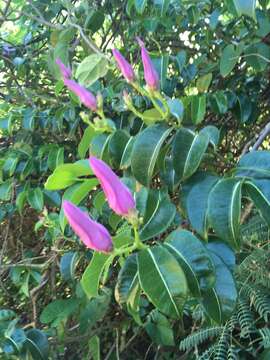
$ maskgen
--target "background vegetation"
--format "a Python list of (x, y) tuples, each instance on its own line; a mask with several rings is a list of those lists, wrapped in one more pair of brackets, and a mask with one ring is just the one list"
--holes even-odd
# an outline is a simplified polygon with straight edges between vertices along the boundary
[[(0, 210), (1, 232), (0, 269), (0, 357), (4, 359), (220, 359), (270, 359), (269, 300), (270, 277), (269, 248), (270, 204), (270, 183), (269, 122), (270, 2), (266, 0), (163, 0), (45, 1), (1, 0), (0, 5), (0, 153)], [(177, 289), (185, 298), (180, 317), (163, 307), (172, 300), (171, 291), (167, 301), (161, 303), (153, 288), (145, 285), (153, 265), (139, 254), (140, 281), (135, 292), (131, 291), (133, 256), (124, 256), (106, 261), (84, 247), (66, 224), (61, 207), (62, 197), (90, 210), (91, 214), (108, 228), (118, 248), (134, 239), (128, 223), (110, 210), (84, 159), (88, 158), (89, 148), (91, 153), (106, 160), (136, 194), (137, 206), (143, 221), (140, 235), (154, 255), (169, 262), (164, 272), (165, 282), (170, 281), (171, 267), (175, 260), (164, 240), (176, 229), (186, 229), (180, 234), (175, 232), (175, 243), (181, 240), (180, 252), (186, 259), (173, 269), (183, 268)], [(143, 96), (126, 83), (112, 58), (111, 49), (116, 46), (133, 65), (142, 85), (144, 81), (137, 36), (143, 39), (160, 77), (160, 89), (169, 106), (170, 111), (165, 121), (160, 118), (149, 96)], [(96, 115), (81, 105), (77, 97), (66, 89), (55, 61), (58, 58), (70, 65), (75, 79), (94, 93), (102, 94), (105, 115), (112, 130), (97, 129)], [(128, 109), (123, 99), (124, 88), (130, 93), (133, 104), (142, 117)], [(94, 276), (88, 265), (96, 261)], [(161, 280), (152, 275), (152, 287)], [(79, 166), (62, 167), (80, 160)], [(199, 254), (203, 254), (202, 263), (197, 262)], [(124, 273), (127, 287), (122, 289)], [(187, 279), (188, 290), (183, 288)]]

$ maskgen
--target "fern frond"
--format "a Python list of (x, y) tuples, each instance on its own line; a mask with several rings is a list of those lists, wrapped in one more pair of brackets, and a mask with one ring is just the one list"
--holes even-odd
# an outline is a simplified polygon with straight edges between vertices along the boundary
[(248, 301), (244, 299), (239, 299), (238, 303), (237, 312), (237, 316), (241, 329), (240, 337), (245, 338), (249, 336), (251, 331), (254, 327), (254, 320)]
[(231, 344), (228, 350), (227, 355), (227, 359), (230, 360), (239, 360), (238, 351), (235, 345)]
[(209, 360), (213, 359), (213, 357), (215, 353), (216, 347), (217, 345), (215, 344), (209, 347), (209, 348), (196, 358), (196, 360)]
[(215, 351), (214, 360), (227, 360), (227, 352), (229, 347), (230, 335), (230, 334), (226, 326), (223, 329), (222, 333), (218, 341), (217, 346)]
[(196, 347), (205, 341), (210, 338), (213, 338), (219, 336), (222, 332), (224, 328), (225, 327), (209, 327), (211, 328), (206, 328), (199, 330), (196, 332), (188, 336), (180, 342), (180, 350), (181, 350), (185, 351), (190, 349)]
[(270, 329), (268, 328), (262, 328), (260, 329), (259, 330), (260, 335), (262, 338), (261, 345), (265, 348), (270, 348)]
[(242, 289), (241, 292), (247, 296), (250, 300), (251, 305), (253, 305), (256, 310), (259, 314), (261, 318), (262, 318), (267, 322), (270, 315), (270, 300), (268, 295), (261, 289), (255, 286), (249, 285), (246, 284)]

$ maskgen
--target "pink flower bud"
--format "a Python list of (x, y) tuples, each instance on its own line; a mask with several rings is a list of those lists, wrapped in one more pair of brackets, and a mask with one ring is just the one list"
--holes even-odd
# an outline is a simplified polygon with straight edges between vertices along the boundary
[(144, 70), (144, 76), (146, 83), (150, 89), (155, 90), (157, 90), (159, 86), (159, 77), (157, 72), (155, 69), (147, 50), (146, 49), (144, 43), (141, 39), (137, 37), (137, 40), (141, 48), (141, 56), (143, 64)]
[(102, 188), (105, 194), (108, 201), (109, 205), (118, 215), (125, 216), (129, 215), (131, 210), (135, 209), (135, 202), (131, 192), (126, 186), (126, 185), (122, 183), (118, 177), (105, 162), (93, 156), (91, 156), (89, 160), (90, 161), (90, 165), (94, 173), (99, 180)]
[(70, 202), (65, 200), (63, 204), (64, 213), (70, 225), (75, 233), (82, 241), (87, 247), (97, 251), (104, 252), (108, 252), (112, 251), (113, 246), (111, 237), (108, 231), (104, 226), (93, 220), (84, 212), (76, 206)]
[(79, 97), (80, 101), (87, 107), (91, 109), (92, 111), (96, 111), (97, 109), (97, 101), (95, 96), (89, 91), (82, 86), (77, 83), (73, 80), (72, 80), (65, 78), (64, 81), (64, 83), (67, 87), (70, 90)]
[(60, 58), (57, 58), (55, 62), (59, 66), (60, 70), (61, 73), (64, 79), (66, 78), (70, 78), (72, 74), (71, 70), (70, 68), (65, 66), (61, 60)]
[(135, 75), (134, 71), (132, 67), (128, 62), (117, 49), (112, 49), (113, 55), (117, 63), (120, 70), (125, 78), (128, 82), (133, 82), (135, 79)]

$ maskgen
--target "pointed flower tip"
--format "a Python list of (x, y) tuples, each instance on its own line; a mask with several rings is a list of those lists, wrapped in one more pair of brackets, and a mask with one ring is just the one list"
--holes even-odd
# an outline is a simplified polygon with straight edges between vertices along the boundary
[(70, 91), (71, 91), (76, 95), (78, 96), (81, 102), (82, 103), (87, 107), (91, 109), (92, 111), (96, 111), (97, 109), (97, 100), (95, 96), (89, 91), (79, 84), (72, 80), (65, 78), (64, 81), (64, 83)]
[(128, 82), (133, 82), (135, 79), (135, 74), (133, 69), (131, 65), (130, 64), (119, 51), (118, 49), (114, 48), (112, 51), (113, 55), (122, 74)]
[(146, 83), (151, 90), (158, 90), (159, 86), (159, 77), (157, 72), (155, 68), (147, 50), (144, 46), (141, 46), (141, 56), (143, 64), (144, 70), (144, 76)]
[(140, 47), (145, 47), (145, 45), (143, 41), (142, 41), (140, 37), (137, 36), (136, 39)]
[(135, 202), (131, 192), (127, 187), (118, 177), (106, 163), (99, 159), (93, 156), (90, 156), (89, 160), (91, 168), (96, 176), (99, 180), (102, 188), (104, 192), (110, 207), (115, 213), (121, 216), (128, 216), (131, 210), (135, 208)]
[(70, 68), (64, 65), (64, 63), (60, 60), (62, 59), (58, 58), (55, 61), (55, 62), (59, 67), (61, 73), (64, 79), (66, 78), (70, 78), (72, 74), (72, 72)]
[(63, 207), (64, 213), (70, 225), (74, 232), (88, 248), (98, 251), (106, 253), (112, 251), (113, 246), (111, 237), (107, 229), (102, 225), (98, 223), (91, 219), (89, 215), (72, 203), (66, 200), (63, 203)]

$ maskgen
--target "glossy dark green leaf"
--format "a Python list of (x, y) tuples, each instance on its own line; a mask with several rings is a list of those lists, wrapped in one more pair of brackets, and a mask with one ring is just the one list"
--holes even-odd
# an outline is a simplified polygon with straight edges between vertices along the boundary
[(236, 263), (236, 259), (234, 251), (225, 243), (219, 240), (215, 240), (211, 242), (210, 242), (206, 245), (207, 249), (213, 253), (221, 258), (221, 259), (230, 270), (230, 271), (234, 271), (234, 270)]
[(210, 73), (202, 76), (197, 80), (196, 85), (197, 88), (199, 92), (203, 92), (202, 93), (207, 91), (211, 83), (212, 79), (212, 73)]
[(201, 241), (190, 232), (185, 230), (176, 230), (168, 236), (164, 245), (177, 260), (184, 271), (188, 284), (190, 290), (195, 297), (200, 297), (201, 291), (206, 290), (214, 286), (215, 282), (215, 270), (213, 262), (209, 253)]
[(122, 169), (126, 169), (130, 167), (131, 163), (131, 157), (132, 151), (134, 144), (136, 138), (131, 136), (126, 144), (124, 149), (122, 155), (120, 163), (120, 168)]
[(161, 192), (156, 190), (150, 190), (146, 202), (146, 206), (142, 225), (139, 232), (141, 240), (146, 240), (158, 235), (165, 231), (169, 227), (173, 220), (175, 215), (176, 210), (174, 204), (172, 204), (168, 197)]
[(131, 254), (125, 261), (125, 262), (118, 275), (117, 283), (115, 289), (115, 297), (118, 303), (122, 304), (123, 303), (127, 302), (130, 295), (139, 281), (138, 274), (137, 258), (137, 254)]
[(220, 180), (214, 187), (210, 193), (209, 197), (208, 208), (209, 218), (209, 222), (218, 236), (222, 239), (226, 241), (234, 248), (239, 248), (240, 242), (240, 226), (241, 204), (241, 194), (242, 182), (236, 179), (231, 178)]
[(97, 252), (95, 252), (89, 264), (85, 270), (82, 276), (81, 283), (82, 287), (88, 298), (96, 297), (98, 295), (98, 291), (100, 283), (100, 280), (106, 264), (110, 259), (109, 255)]
[(193, 96), (191, 100), (191, 119), (194, 124), (198, 124), (203, 121), (206, 111), (206, 96), (204, 95), (195, 95), (197, 96)]
[(266, 178), (270, 178), (270, 151), (269, 151), (263, 150), (265, 151), (253, 151), (248, 153), (241, 157), (241, 158), (237, 166), (236, 173), (237, 176), (247, 177), (259, 179)]
[(169, 127), (163, 124), (158, 124), (150, 126), (137, 136), (133, 148), (131, 158), (131, 166), (133, 174), (137, 181), (146, 186), (149, 185), (154, 172), (155, 165), (161, 148), (171, 131)]
[(213, 253), (210, 254), (215, 265), (216, 277), (216, 283), (215, 287), (206, 291), (203, 295), (202, 303), (206, 311), (211, 318), (218, 323), (222, 323), (230, 318), (235, 308), (237, 301), (237, 291), (234, 279), (229, 269), (220, 258)]
[(230, 44), (223, 49), (221, 56), (220, 63), (220, 72), (223, 77), (225, 77), (231, 73), (237, 63), (238, 62), (241, 51), (240, 47), (235, 47), (234, 45)]
[(177, 133), (174, 140), (173, 151), (173, 162), (175, 171), (177, 176), (180, 180), (184, 180), (191, 176), (195, 172), (199, 166), (206, 150), (209, 142), (209, 138), (208, 134), (202, 133), (195, 134), (190, 130), (183, 128), (181, 128)]
[(216, 148), (219, 142), (220, 134), (220, 132), (218, 128), (214, 126), (210, 125), (207, 126), (201, 129), (201, 133), (207, 133), (209, 137), (209, 141), (211, 145), (215, 148)]
[(0, 200), (7, 201), (10, 199), (12, 190), (12, 179), (8, 179), (10, 180), (7, 180), (1, 184), (0, 185)]
[(167, 101), (168, 107), (169, 105), (170, 113), (178, 120), (179, 124), (182, 120), (184, 115), (184, 107), (182, 101), (179, 99), (171, 99)]
[(270, 58), (270, 51), (269, 46), (261, 42), (257, 42), (259, 43), (252, 44), (245, 49), (245, 58), (248, 64), (249, 65), (256, 71), (264, 71), (269, 64)]
[(63, 164), (64, 162), (64, 148), (53, 148), (55, 149), (51, 149), (48, 156), (48, 166), (51, 171), (52, 171), (58, 166)]
[(92, 140), (90, 146), (90, 153), (98, 158), (103, 159), (101, 160), (106, 160), (107, 150), (108, 152), (108, 146), (110, 139), (111, 135), (110, 135), (103, 133), (101, 134), (95, 135)]
[(176, 259), (172, 256), (168, 250), (161, 246), (156, 246), (140, 251), (138, 254), (138, 260), (139, 280), (143, 290), (151, 302), (163, 313), (174, 318), (180, 318), (187, 295), (187, 285), (185, 276), (183, 271), (179, 265)]
[(186, 200), (186, 207), (188, 218), (192, 226), (203, 238), (207, 239), (208, 233), (207, 235), (209, 225), (207, 219), (208, 221), (208, 200), (210, 192), (215, 184), (219, 178), (208, 173), (200, 173), (192, 182), (191, 187), (188, 193)]
[(76, 265), (78, 258), (78, 253), (74, 252), (68, 252), (61, 257), (60, 264), (60, 270), (62, 278), (67, 281), (69, 280), (73, 280), (74, 278), (74, 274)]
[(41, 331), (37, 329), (32, 329), (28, 331), (27, 332), (27, 338), (26, 343), (25, 345), (27, 349), (31, 354), (33, 358), (33, 360), (47, 360), (49, 357), (49, 343), (46, 335)]
[(42, 211), (44, 204), (44, 199), (42, 190), (38, 187), (39, 188), (31, 189), (28, 193), (28, 201), (31, 207), (38, 211)]
[(244, 189), (259, 211), (260, 211), (261, 215), (268, 225), (269, 227), (270, 225), (270, 181), (268, 180), (257, 180), (251, 181), (246, 181), (244, 184)]
[(234, 2), (235, 7), (239, 16), (243, 15), (247, 15), (254, 19), (256, 19), (255, 10), (256, 4), (256, 0), (233, 0)]
[(108, 149), (111, 161), (115, 166), (119, 166), (126, 146), (129, 140), (129, 136), (126, 131), (120, 129), (115, 131), (110, 138), (108, 145)]

